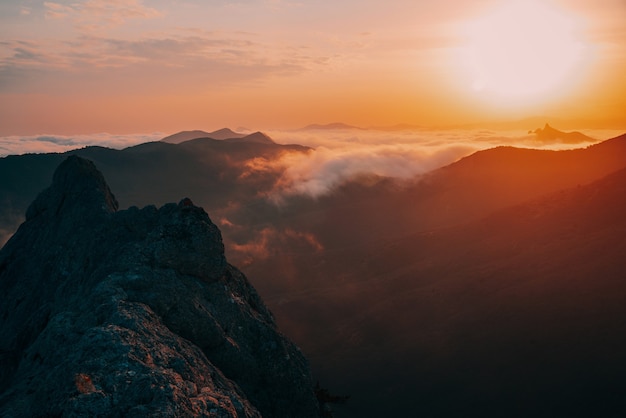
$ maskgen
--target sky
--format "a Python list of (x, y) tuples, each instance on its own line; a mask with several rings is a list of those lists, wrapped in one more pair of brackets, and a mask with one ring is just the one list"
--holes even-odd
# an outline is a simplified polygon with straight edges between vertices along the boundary
[(0, 136), (107, 134), (172, 133), (182, 130), (231, 128), (253, 130), (293, 129), (313, 123), (341, 122), (364, 127), (404, 124), (432, 127), (486, 124), (545, 115), (590, 128), (625, 128), (626, 86), (626, 0), (428, 0), (342, 0), (57, 0), (53, 1), (3, 0), (0, 4)]

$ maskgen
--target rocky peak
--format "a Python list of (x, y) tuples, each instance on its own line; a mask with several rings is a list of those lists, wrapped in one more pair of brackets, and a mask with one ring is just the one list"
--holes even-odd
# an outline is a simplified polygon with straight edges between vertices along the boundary
[[(115, 212), (118, 208), (118, 203), (109, 188), (104, 178), (91, 161), (75, 156), (69, 156), (55, 171), (51, 187), (41, 194), (31, 205), (26, 213), (26, 220), (31, 219), (44, 213), (48, 216), (54, 216), (59, 215), (61, 211), (73, 211), (84, 212), (93, 216), (98, 216), (102, 214)], [(62, 214), (67, 217), (70, 214)]]
[(100, 173), (91, 162), (72, 155), (56, 169), (51, 187), (42, 192), (28, 210), (27, 219), (0, 252), (0, 416), (117, 416), (314, 417), (319, 415), (307, 361), (297, 347), (278, 332), (271, 314), (245, 276), (226, 261), (220, 232), (203, 209), (186, 199), (157, 208), (153, 206), (117, 211), (118, 204)]

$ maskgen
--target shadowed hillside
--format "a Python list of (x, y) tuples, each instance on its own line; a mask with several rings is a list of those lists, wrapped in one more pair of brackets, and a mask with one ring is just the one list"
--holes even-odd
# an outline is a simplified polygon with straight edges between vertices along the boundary
[(51, 186), (40, 193), (26, 211), (26, 220), (0, 252), (0, 361), (0, 415), (4, 417), (59, 416), (146, 416), (295, 417), (319, 417), (319, 410), (307, 362), (300, 350), (276, 330), (275, 320), (245, 276), (226, 261), (220, 231), (202, 208), (195, 206), (188, 198), (157, 208), (153, 206), (118, 211), (118, 203), (101, 174), (90, 161), (71, 155), (56, 169)]
[[(370, 242), (318, 254), (292, 253), (269, 272), (269, 265), (246, 269), (259, 275), (262, 294), (272, 294), (268, 301), (280, 323), (309, 352), (321, 378), (333, 380), (337, 390), (354, 394), (345, 416), (381, 415), (470, 416), (609, 416), (615, 412), (626, 413), (620, 393), (624, 388), (626, 337), (626, 286), (624, 279), (626, 246), (626, 170), (622, 170), (589, 185), (562, 191), (494, 213), (486, 218), (463, 225), (415, 233), (398, 240)], [(291, 282), (266, 290), (271, 275)]]
[[(374, 241), (401, 236), (409, 233), (476, 220), (496, 210), (562, 189), (585, 184), (600, 178), (626, 165), (626, 135), (583, 149), (560, 151), (553, 151), (500, 147), (478, 152), (442, 168), (405, 182), (372, 175), (364, 175), (338, 186), (328, 195), (315, 199), (298, 196), (288, 199), (279, 212), (268, 203), (266, 210), (277, 214), (269, 222), (276, 226), (286, 228), (299, 227), (313, 232), (326, 249), (344, 248), (357, 242)], [(243, 225), (249, 214), (243, 210), (233, 215)]]
[[(17, 156), (10, 156), (0, 159), (0, 203), (2, 207), (0, 214), (0, 232), (6, 231), (5, 239), (20, 223), (27, 205), (36, 197), (37, 193), (48, 185), (54, 169), (67, 155), (79, 155), (94, 161), (102, 171), (120, 199), (128, 205), (143, 206), (149, 204), (165, 204), (171, 195), (185, 195), (212, 211), (225, 208), (232, 201), (244, 202), (272, 189), (279, 176), (280, 172), (250, 172), (248, 165), (253, 159), (276, 160), (285, 153), (296, 152), (307, 152), (308, 148), (297, 145), (278, 145), (262, 134), (253, 134), (251, 141), (227, 141), (202, 138), (175, 144), (163, 142), (151, 142), (120, 150), (116, 150), (100, 147), (89, 147), (62, 154), (29, 154)], [(262, 136), (268, 140), (258, 140)]]
[(185, 131), (180, 132), (166, 137), (161, 140), (163, 142), (177, 144), (187, 141), (200, 138), (209, 138), (219, 140), (223, 140), (231, 138), (240, 138), (246, 136), (245, 134), (241, 134), (233, 131), (228, 128), (225, 128), (215, 131), (209, 133), (201, 130)]
[[(624, 350), (621, 300), (626, 293), (620, 281), (624, 267), (623, 183), (626, 164), (626, 134), (587, 148), (568, 151), (548, 151), (501, 147), (475, 153), (445, 167), (407, 181), (365, 174), (352, 178), (317, 199), (302, 195), (284, 195), (279, 205), (266, 197), (279, 192), (286, 167), (275, 163), (286, 153), (308, 153), (308, 147), (285, 146), (265, 141), (229, 141), (200, 138), (176, 144), (149, 143), (119, 151), (93, 147), (74, 151), (97, 162), (122, 201), (140, 206), (153, 202), (163, 204), (167, 194), (186, 195), (207, 209), (222, 229), (227, 256), (251, 277), (284, 331), (311, 356), (313, 372), (335, 393), (352, 394), (351, 401), (337, 412), (338, 417), (378, 415), (489, 416), (560, 416), (585, 416), (622, 409), (611, 394), (622, 389), (615, 377), (626, 372), (618, 353)], [(0, 160), (0, 170), (12, 171), (16, 184), (6, 185), (2, 196), (16, 208), (61, 155), (11, 157)], [(21, 188), (15, 172), (32, 173)]]

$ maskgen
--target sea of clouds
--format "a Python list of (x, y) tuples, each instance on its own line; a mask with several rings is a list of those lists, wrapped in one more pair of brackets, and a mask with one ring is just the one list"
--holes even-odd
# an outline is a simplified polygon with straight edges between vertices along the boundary
[[(247, 164), (248, 175), (258, 171), (278, 171), (283, 174), (268, 198), (279, 206), (290, 195), (308, 195), (316, 198), (328, 193), (347, 180), (359, 175), (367, 174), (404, 179), (408, 179), (454, 162), (476, 151), (501, 146), (511, 146), (557, 150), (582, 147), (623, 134), (618, 131), (583, 131), (594, 140), (578, 144), (548, 143), (539, 143), (534, 134), (521, 131), (498, 131), (470, 129), (427, 130), (423, 129), (385, 130), (343, 129), (310, 129), (290, 131), (271, 130), (265, 132), (278, 144), (299, 144), (311, 147), (308, 153), (293, 152), (284, 154), (280, 159), (270, 160), (261, 157), (250, 160)], [(89, 146), (98, 146), (121, 149), (147, 142), (157, 141), (168, 135), (164, 133), (136, 134), (125, 135), (101, 133), (97, 134), (68, 136), (60, 135), (7, 136), (0, 138), (0, 157), (30, 153), (60, 153)], [(0, 230), (0, 246), (14, 231)], [(269, 239), (272, 232), (268, 229), (260, 236), (261, 241)], [(316, 242), (310, 242), (313, 249), (317, 246)]]
[(305, 194), (316, 197), (326, 194), (347, 179), (363, 174), (373, 174), (379, 176), (408, 179), (449, 164), (477, 151), (500, 146), (512, 146), (555, 150), (585, 147), (601, 140), (616, 136), (616, 132), (584, 132), (595, 140), (578, 144), (548, 143), (539, 142), (534, 134), (530, 134), (526, 131), (500, 131), (461, 129), (438, 130), (410, 129), (389, 131), (352, 129), (323, 130), (309, 130), (268, 132), (277, 143), (296, 143), (314, 148), (310, 153), (287, 153), (279, 161), (253, 160), (249, 166), (249, 170), (271, 170), (280, 166), (285, 170), (275, 194), (271, 198), (279, 203), (285, 195)]
[(101, 146), (116, 149), (120, 149), (139, 144), (159, 140), (165, 136), (163, 133), (140, 134), (130, 134), (126, 135), (102, 133), (95, 134), (75, 135), (42, 135), (20, 136), (8, 136), (0, 137), (0, 157), (4, 157), (8, 155), (18, 155), (30, 153), (61, 153), (72, 150), (89, 146)]
[[(279, 203), (284, 196), (302, 194), (318, 197), (327, 193), (347, 179), (363, 174), (372, 174), (380, 176), (407, 179), (446, 165), (479, 150), (500, 146), (511, 146), (550, 149), (580, 148), (619, 135), (614, 131), (584, 131), (593, 141), (576, 144), (551, 143), (539, 142), (534, 134), (524, 131), (499, 131), (480, 129), (453, 129), (439, 130), (417, 129), (387, 130), (363, 129), (303, 129), (290, 131), (272, 130), (265, 132), (278, 144), (300, 144), (313, 148), (309, 153), (285, 153), (279, 160), (254, 159), (248, 162), (248, 172), (275, 170), (284, 171), (274, 195), (268, 197)], [(62, 152), (93, 145), (121, 149), (142, 143), (161, 140), (167, 134), (161, 133), (123, 135), (101, 133), (99, 134), (67, 136), (57, 135), (16, 136), (0, 137), (0, 157), (12, 154)]]

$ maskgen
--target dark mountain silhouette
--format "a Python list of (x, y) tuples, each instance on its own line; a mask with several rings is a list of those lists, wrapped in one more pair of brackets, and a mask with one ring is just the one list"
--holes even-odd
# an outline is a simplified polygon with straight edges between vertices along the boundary
[(300, 130), (336, 130), (340, 129), (361, 130), (367, 130), (363, 128), (343, 123), (337, 122), (336, 123), (322, 124), (312, 124), (308, 125)]
[(257, 132), (241, 137), (232, 137), (225, 139), (226, 141), (235, 142), (261, 143), (268, 144), (275, 144), (275, 142), (267, 135), (261, 132)]
[(246, 134), (236, 132), (228, 128), (223, 128), (216, 131), (209, 133), (209, 137), (211, 138), (220, 140), (221, 139), (240, 138), (246, 136)]
[(574, 132), (563, 132), (553, 128), (548, 124), (546, 123), (543, 129), (541, 127), (531, 132), (535, 134), (536, 140), (542, 143), (550, 143), (559, 142), (567, 144), (590, 143), (595, 141), (594, 139), (576, 131)]
[[(332, 194), (317, 199), (295, 198), (280, 211), (279, 225), (292, 228), (291, 220), (312, 230), (326, 248), (341, 248), (352, 245), (356, 241), (373, 241), (401, 236), (411, 232), (458, 224), (478, 219), (494, 211), (532, 199), (551, 192), (588, 183), (624, 167), (626, 159), (626, 134), (583, 149), (560, 151), (539, 150), (502, 147), (477, 152), (454, 163), (426, 174), (408, 182), (401, 182), (373, 176), (357, 178), (338, 187)], [(380, 216), (380, 214), (393, 214), (393, 216)]]
[(626, 134), (583, 149), (557, 151), (522, 149), (511, 147), (500, 147), (478, 152), (462, 159), (455, 163), (434, 172), (423, 179), (423, 188), (437, 191), (437, 196), (432, 197), (438, 202), (431, 205), (438, 208), (437, 213), (428, 214), (440, 225), (452, 224), (481, 216), (499, 208), (519, 203), (550, 192), (587, 183), (604, 176), (623, 167), (626, 154)]
[(199, 130), (194, 130), (190, 131), (182, 131), (163, 138), (160, 141), (168, 143), (176, 144), (190, 140), (200, 138), (206, 137), (210, 137), (210, 134), (207, 132)]
[(220, 232), (202, 208), (194, 206), (189, 198), (157, 209), (153, 206), (118, 211), (118, 202), (91, 161), (70, 155), (55, 172), (52, 186), (41, 193), (28, 209), (25, 222), (0, 252), (0, 336), (1, 373), (0, 378), (0, 415), (15, 417), (42, 416), (179, 416), (271, 417), (320, 416), (308, 365), (298, 348), (277, 332), (272, 316), (244, 275), (226, 261)]
[(381, 126), (378, 126), (370, 127), (370, 129), (378, 130), (383, 131), (396, 131), (415, 130), (419, 130), (428, 129), (421, 125), (402, 123), (401, 124)]
[[(624, 237), (618, 214), (624, 213), (618, 171), (626, 167), (626, 134), (584, 149), (553, 151), (500, 147), (479, 152), (408, 182), (366, 174), (346, 181), (329, 194), (315, 199), (304, 196), (286, 197), (279, 207), (265, 199), (280, 179), (284, 170), (269, 163), (258, 170), (250, 170), (255, 164), (274, 161), (286, 152), (308, 152), (308, 148), (265, 143), (244, 143), (200, 138), (176, 145), (158, 142), (116, 151), (93, 147), (73, 152), (96, 161), (122, 201), (141, 206), (152, 202), (163, 204), (170, 195), (188, 195), (219, 221), (229, 259), (251, 277), (284, 332), (308, 353), (315, 375), (328, 385), (329, 392), (352, 395), (349, 404), (337, 407), (337, 417), (386, 415), (413, 416), (590, 416), (596, 406), (603, 416), (622, 413), (611, 394), (619, 391), (616, 375), (625, 373), (616, 352), (622, 349), (620, 322), (609, 319), (618, 309), (617, 301), (624, 292), (614, 272), (625, 266), (618, 256)], [(35, 188), (37, 177), (65, 155), (0, 158), (0, 180), (5, 173), (17, 183), (1, 186), (0, 198), (17, 209), (30, 188)], [(595, 361), (594, 337), (605, 343), (606, 361)], [(595, 333), (594, 324), (608, 331), (609, 338)], [(607, 300), (608, 313), (603, 313), (601, 300)], [(615, 373), (607, 371), (614, 359)], [(540, 286), (546, 276), (550, 286)]]
[[(248, 265), (246, 271), (257, 276), (261, 290), (286, 333), (297, 340), (310, 355), (318, 377), (333, 380), (337, 392), (352, 393), (351, 403), (342, 416), (457, 416), (484, 417), (619, 416), (626, 413), (621, 394), (626, 387), (621, 378), (626, 372), (626, 322), (626, 284), (623, 279), (626, 268), (626, 172), (625, 168), (590, 184), (553, 193), (497, 212), (483, 219), (451, 227), (419, 231), (399, 239), (354, 241), (352, 245), (316, 253), (295, 250)], [(279, 277), (286, 282), (281, 285), (270, 279)]]
[[(470, 256), (476, 247), (482, 248), (490, 223), (482, 223), (484, 229), (461, 229), (468, 223), (478, 223), (482, 217), (511, 206), (522, 204), (572, 187), (573, 192), (626, 167), (626, 135), (577, 151), (542, 151), (505, 147), (479, 152), (406, 185), (389, 179), (370, 177), (344, 184), (331, 195), (312, 201), (300, 198), (281, 208), (281, 217), (273, 221), (274, 227), (288, 231), (296, 227), (314, 233), (322, 250), (296, 244), (284, 235), (266, 243), (270, 253), (251, 258), (248, 254), (233, 254), (256, 282), (286, 332), (309, 352), (317, 375), (335, 382), (339, 393), (353, 394), (351, 405), (345, 416), (395, 414), (420, 416), (556, 416), (561, 407), (567, 416), (593, 416), (593, 406), (584, 408), (580, 403), (567, 404), (570, 395), (583, 395), (570, 387), (554, 393), (554, 404), (550, 403), (550, 390), (567, 382), (553, 376), (582, 358), (575, 355), (589, 353), (588, 346), (542, 376), (539, 372), (522, 380), (525, 387), (513, 385), (516, 360), (530, 369), (536, 353), (529, 357), (524, 352), (516, 353), (512, 340), (503, 342), (490, 338), (506, 331), (505, 322), (492, 326), (501, 311), (473, 315), (475, 328), (460, 328), (463, 322), (451, 322), (433, 314), (444, 308), (437, 298), (441, 291), (450, 293), (446, 296), (450, 319), (487, 303), (479, 292), (493, 295), (499, 283), (510, 276), (520, 275), (520, 287), (527, 286), (527, 292), (516, 296), (515, 306), (523, 305), (525, 298), (531, 307), (538, 302), (527, 294), (543, 290), (524, 283), (534, 283), (543, 274), (535, 265), (549, 265), (555, 280), (542, 304), (550, 303), (549, 295), (566, 285), (570, 271), (585, 272), (590, 283), (602, 283), (593, 277), (607, 273), (609, 288), (589, 289), (589, 310), (601, 309), (599, 299), (613, 295), (618, 299), (626, 294), (615, 272), (626, 270), (619, 254), (623, 250), (623, 229), (617, 217), (608, 218), (615, 222), (615, 228), (605, 227), (595, 249), (586, 255), (579, 251), (568, 258), (554, 256), (547, 249), (558, 249), (564, 239), (563, 234), (534, 240), (514, 235), (526, 231), (524, 223), (511, 232), (500, 223), (492, 226), (499, 239), (490, 247), (494, 251), (506, 244), (519, 243), (504, 255), (496, 252)], [(589, 225), (573, 234), (568, 251), (584, 247), (598, 217), (605, 217), (606, 210), (624, 213), (624, 204), (617, 197), (614, 203), (598, 201), (597, 215), (590, 209), (584, 215), (576, 209), (578, 203), (565, 199), (559, 203), (561, 215), (570, 212), (578, 216), (569, 226), (558, 223), (558, 215), (549, 219), (566, 229), (572, 225)], [(517, 396), (529, 396), (525, 410), (521, 407), (515, 414), (509, 405), (523, 404), (521, 398), (507, 397), (503, 390), (492, 392), (489, 385), (496, 383), (497, 367), (486, 372), (486, 378), (472, 383), (473, 373), (482, 368), (489, 355), (478, 352), (482, 344), (509, 344), (501, 361), (507, 363), (501, 377)], [(603, 375), (562, 374), (588, 390), (592, 386), (580, 384), (587, 378), (599, 386), (612, 391), (619, 388), (614, 380), (605, 386), (600, 385)], [(427, 237), (442, 228), (466, 232), (446, 235), (441, 244), (434, 246), (433, 241), (401, 240), (401, 236)], [(605, 412), (617, 408), (616, 399), (602, 394), (603, 389), (591, 393), (588, 400), (604, 404)], [(577, 348), (583, 340), (594, 335), (580, 332), (581, 341), (576, 341), (576, 321), (568, 322), (564, 331)], [(552, 315), (573, 315), (572, 308), (563, 300), (555, 299)], [(463, 351), (464, 344), (474, 343), (476, 357), (460, 353), (436, 357), (440, 347), (444, 353)], [(422, 283), (423, 272), (415, 267), (430, 267), (426, 288), (413, 291), (414, 283)], [(538, 352), (549, 350), (554, 340), (534, 338)], [(533, 392), (531, 379), (547, 377), (552, 383)], [(475, 283), (463, 279), (492, 268), (491, 281), (478, 277)], [(607, 368), (623, 347), (616, 336), (618, 347), (602, 367)], [(544, 365), (561, 354), (557, 350), (536, 364)], [(592, 311), (585, 327), (591, 328), (597, 317)], [(621, 336), (625, 330), (613, 322), (613, 330)], [(558, 320), (550, 323), (555, 336), (558, 336)], [(612, 313), (597, 320), (601, 323), (611, 322)], [(535, 231), (550, 231), (543, 224), (535, 224)], [(455, 374), (454, 366), (466, 371), (466, 377)], [(410, 302), (399, 302), (403, 295), (414, 295)], [(506, 305), (507, 299), (499, 299), (488, 303)], [(381, 393), (389, 393), (388, 402), (381, 402)], [(612, 192), (621, 197), (621, 190), (617, 184)], [(610, 252), (603, 253), (603, 246), (612, 245)], [(468, 401), (478, 412), (468, 412)], [(443, 339), (446, 345), (437, 347), (437, 339)], [(471, 340), (458, 339), (466, 332)], [(451, 283), (442, 279), (449, 276), (455, 278)], [(517, 212), (508, 220), (515, 224)], [(536, 318), (527, 326), (540, 324)], [(355, 370), (367, 370), (367, 373), (355, 373)], [(378, 260), (378, 266), (367, 260)], [(467, 293), (477, 287), (478, 293)]]
[[(384, 281), (370, 299), (374, 307), (369, 314), (361, 314), (360, 321), (376, 320), (380, 324), (392, 324), (384, 330), (385, 344), (390, 350), (402, 346), (407, 360), (418, 351), (440, 366), (433, 367), (425, 362), (413, 366), (414, 375), (425, 376), (428, 383), (414, 385), (406, 393), (423, 393), (424, 410), (447, 416), (620, 416), (626, 412), (619, 393), (626, 387), (620, 377), (626, 373), (626, 362), (622, 354), (626, 346), (625, 306), (626, 286), (623, 280), (626, 264), (623, 259), (626, 249), (626, 170), (621, 170), (592, 184), (560, 192), (502, 211), (469, 225), (415, 234), (374, 252), (365, 270)], [(413, 379), (406, 363), (389, 368), (387, 382), (402, 376), (408, 386)], [(366, 353), (382, 352), (379, 334), (373, 333), (359, 345)], [(472, 397), (472, 414), (465, 414), (463, 403), (468, 395)], [(439, 402), (450, 397), (450, 393), (462, 394), (455, 402)], [(402, 388), (402, 384), (396, 380), (391, 387)], [(350, 335), (350, 325), (343, 330)]]
[(198, 130), (188, 131), (184, 131), (165, 137), (161, 141), (169, 143), (176, 144), (187, 141), (199, 138), (210, 138), (220, 140), (228, 139), (233, 138), (241, 138), (247, 135), (241, 134), (233, 131), (228, 128), (224, 128), (219, 130), (208, 133), (204, 131)]
[(144, 206), (150, 204), (162, 205), (173, 195), (187, 195), (211, 212), (226, 208), (230, 201), (249, 200), (261, 193), (270, 192), (281, 172), (260, 171), (241, 177), (248, 169), (246, 164), (254, 159), (274, 160), (285, 153), (294, 152), (308, 152), (309, 148), (297, 145), (280, 145), (264, 140), (262, 135), (253, 134), (250, 141), (227, 141), (202, 138), (175, 144), (160, 142), (152, 142), (119, 150), (96, 147), (89, 147), (62, 154), (30, 154), (0, 158), (0, 231), (6, 231), (6, 235), (0, 237), (0, 245), (19, 224), (28, 205), (47, 184), (56, 166), (68, 155), (79, 155), (94, 161), (106, 177), (120, 199), (128, 205)]

